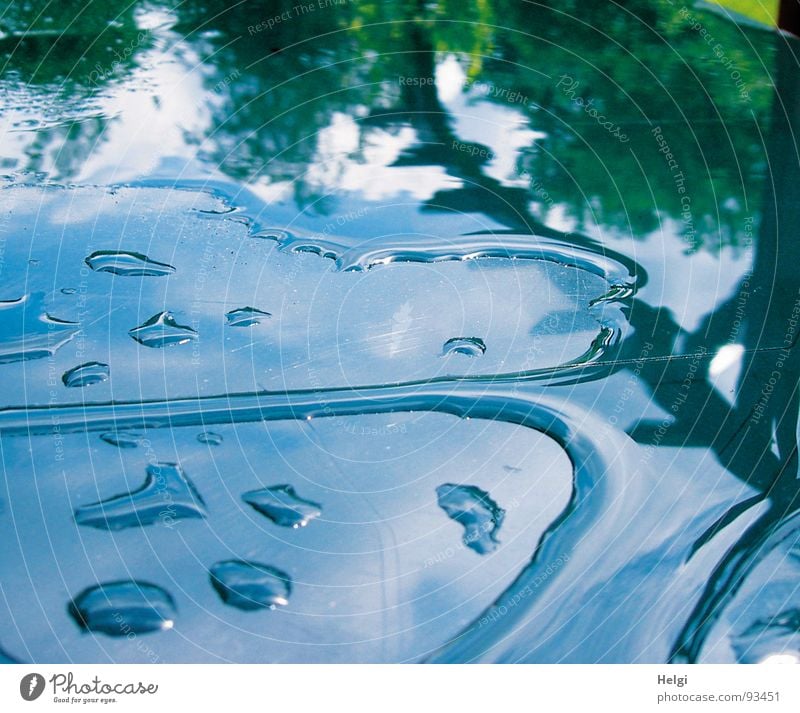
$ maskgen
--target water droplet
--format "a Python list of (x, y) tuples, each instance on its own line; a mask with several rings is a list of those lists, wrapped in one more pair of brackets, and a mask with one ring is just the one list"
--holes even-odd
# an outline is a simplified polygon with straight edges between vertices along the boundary
[(475, 486), (444, 484), (436, 488), (438, 504), (450, 518), (463, 525), (465, 529), (463, 540), (464, 544), (480, 554), (484, 554), (494, 551), (498, 543), (497, 536), (506, 512), (492, 500), (488, 493)]
[(100, 438), (105, 442), (120, 448), (130, 449), (138, 446), (142, 438), (140, 435), (130, 432), (120, 431), (118, 432), (108, 432), (101, 434)]
[(287, 574), (270, 566), (254, 562), (247, 562), (239, 560), (230, 560), (217, 563), (211, 567), (210, 573), (212, 584), (224, 602), (229, 605), (247, 611), (268, 608), (273, 610), (278, 606), (287, 606), (291, 590), (291, 580)]
[(175, 602), (169, 593), (160, 587), (149, 583), (133, 580), (108, 583), (88, 588), (76, 597), (69, 606), (69, 611), (80, 627), (88, 631), (99, 632), (116, 637), (128, 636), (131, 632), (138, 634), (171, 629), (174, 625), (176, 614)]
[(198, 213), (208, 215), (224, 215), (232, 213), (238, 210), (235, 206), (225, 206), (221, 208), (207, 209), (193, 209)]
[(37, 267), (41, 262), (37, 259), (28, 259), (28, 264), (33, 267)]
[(197, 439), (200, 443), (216, 446), (221, 445), (223, 441), (223, 437), (221, 435), (214, 432), (205, 432), (198, 434)]
[(109, 365), (98, 362), (88, 362), (68, 370), (62, 376), (62, 381), (65, 386), (72, 388), (88, 386), (106, 381), (109, 377)]
[(453, 338), (446, 341), (443, 346), (443, 356), (454, 354), (461, 354), (473, 357), (480, 356), (484, 354), (486, 350), (486, 345), (482, 339), (475, 337), (459, 337)]
[(118, 530), (130, 527), (145, 526), (160, 521), (169, 527), (178, 519), (203, 519), (206, 514), (204, 501), (179, 465), (171, 463), (154, 463), (147, 466), (147, 476), (142, 487), (135, 491), (115, 496), (105, 500), (78, 508), (75, 513), (76, 522), (81, 525), (110, 530)]
[(123, 276), (165, 276), (173, 273), (177, 270), (171, 265), (153, 260), (139, 253), (122, 251), (96, 251), (85, 259), (86, 264), (93, 270), (97, 272), (105, 272)]
[(229, 326), (238, 327), (249, 327), (260, 323), (263, 319), (267, 319), (272, 316), (270, 313), (262, 311), (252, 307), (243, 307), (226, 313), (227, 322)]
[(242, 495), (242, 499), (255, 509), (280, 526), (297, 528), (302, 527), (321, 515), (321, 505), (298, 496), (291, 485), (284, 484), (247, 492)]
[(64, 287), (66, 288), (61, 288), (60, 292), (65, 295), (73, 295), (77, 293), (77, 289), (76, 288), (68, 287)]
[(36, 293), (14, 300), (0, 302), (0, 364), (31, 359), (43, 358), (52, 355), (78, 332), (79, 324), (53, 318), (44, 310), (44, 293)]
[(259, 230), (251, 236), (257, 238), (277, 241), (279, 243), (289, 242), (293, 238), (292, 234), (287, 231), (279, 229), (267, 228), (268, 229)]
[(129, 335), (142, 345), (153, 348), (182, 344), (197, 339), (197, 332), (189, 326), (179, 325), (169, 311), (165, 311), (153, 316), (140, 326), (129, 330)]
[(599, 304), (606, 302), (622, 301), (630, 297), (634, 294), (634, 290), (632, 286), (627, 284), (617, 285), (619, 284), (612, 284), (607, 292), (603, 295), (594, 299), (589, 302), (589, 307), (593, 307)]

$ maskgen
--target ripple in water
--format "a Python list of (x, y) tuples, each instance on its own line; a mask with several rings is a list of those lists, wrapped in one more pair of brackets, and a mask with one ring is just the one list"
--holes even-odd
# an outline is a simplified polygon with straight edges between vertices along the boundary
[(90, 268), (97, 272), (105, 272), (123, 276), (165, 276), (175, 272), (176, 268), (168, 264), (153, 260), (139, 253), (123, 251), (98, 251), (91, 254), (85, 261)]
[(210, 568), (211, 583), (221, 598), (226, 604), (242, 610), (249, 611), (267, 608), (273, 610), (280, 606), (287, 606), (291, 590), (291, 580), (287, 574), (275, 568), (261, 563), (236, 560), (229, 560), (217, 563)]
[(464, 526), (463, 543), (480, 554), (486, 554), (495, 550), (499, 542), (497, 536), (506, 512), (483, 490), (474, 486), (443, 484), (436, 489), (438, 504), (447, 514), (452, 519)]
[(100, 362), (87, 362), (69, 370), (62, 375), (62, 381), (65, 386), (72, 388), (83, 387), (99, 383), (105, 382), (109, 377), (110, 370), (108, 365)]
[(174, 625), (176, 614), (175, 602), (169, 593), (160, 587), (149, 583), (133, 580), (108, 583), (88, 588), (76, 597), (69, 606), (69, 612), (81, 628), (87, 631), (98, 632), (115, 637), (128, 636), (131, 632), (138, 634), (171, 629)]
[(15, 300), (0, 301), (0, 364), (52, 356), (64, 344), (70, 340), (79, 330), (79, 324), (54, 318), (45, 312), (43, 293), (34, 293)]
[(196, 331), (189, 326), (179, 325), (169, 310), (153, 316), (140, 326), (129, 330), (129, 335), (136, 341), (145, 346), (153, 348), (183, 344), (197, 339), (198, 335)]
[(474, 357), (483, 355), (486, 351), (486, 346), (483, 340), (477, 337), (459, 337), (449, 339), (444, 343), (442, 352), (443, 356), (454, 354), (461, 354)]
[(197, 439), (200, 443), (216, 446), (221, 445), (223, 441), (223, 436), (217, 433), (208, 431), (198, 434)]
[(321, 516), (321, 505), (298, 496), (291, 485), (285, 484), (247, 492), (242, 495), (243, 500), (275, 523), (281, 526), (296, 528), (306, 526), (311, 520)]
[(75, 519), (78, 524), (100, 529), (119, 530), (131, 527), (144, 526), (160, 521), (167, 525), (179, 519), (201, 519), (206, 517), (205, 504), (193, 484), (178, 465), (171, 463), (154, 463), (147, 466), (147, 475), (144, 485), (136, 491), (115, 496), (106, 500), (79, 508), (75, 511)]
[(227, 319), (227, 325), (235, 327), (247, 327), (257, 325), (264, 319), (271, 318), (272, 314), (252, 307), (244, 307), (230, 311), (225, 315)]

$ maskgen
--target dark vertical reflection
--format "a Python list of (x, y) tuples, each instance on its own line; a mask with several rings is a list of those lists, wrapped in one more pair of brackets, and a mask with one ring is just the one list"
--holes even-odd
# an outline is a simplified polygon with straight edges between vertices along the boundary
[(778, 26), (782, 29), (792, 33), (796, 35), (800, 35), (800, 0), (781, 0), (780, 5), (778, 19)]
[(755, 253), (744, 336), (745, 356), (735, 406), (719, 420), (704, 420), (702, 412), (695, 425), (696, 436), (707, 435), (724, 465), (739, 477), (758, 488), (769, 501), (769, 509), (748, 528), (713, 572), (700, 602), (689, 619), (673, 651), (673, 661), (696, 661), (710, 630), (754, 566), (778, 542), (772, 542), (773, 533), (799, 508), (797, 435), (800, 352), (797, 347), (800, 274), (797, 269), (800, 252), (796, 230), (800, 222), (800, 157), (796, 132), (800, 125), (800, 65), (796, 41), (781, 42), (777, 71), (778, 79), (768, 146), (769, 166), (762, 218)]

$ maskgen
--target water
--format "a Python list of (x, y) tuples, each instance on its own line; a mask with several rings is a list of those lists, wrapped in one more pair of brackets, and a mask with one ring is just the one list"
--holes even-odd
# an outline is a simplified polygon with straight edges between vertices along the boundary
[(238, 327), (250, 327), (258, 324), (264, 319), (271, 317), (271, 314), (251, 307), (243, 307), (229, 312), (225, 315), (229, 326)]
[(188, 326), (178, 324), (174, 317), (168, 310), (152, 316), (141, 325), (129, 330), (128, 334), (135, 340), (144, 346), (154, 348), (184, 344), (197, 338), (197, 332)]
[(97, 272), (106, 272), (117, 275), (128, 276), (166, 276), (176, 271), (173, 266), (158, 262), (138, 253), (119, 251), (98, 251), (91, 254), (85, 261), (88, 266)]
[(139, 581), (131, 580), (108, 583), (89, 588), (79, 594), (70, 605), (70, 612), (79, 626), (88, 631), (101, 633), (113, 637), (127, 637), (129, 633), (141, 634), (171, 629), (175, 623), (176, 612), (174, 602), (167, 592), (155, 585)]
[(479, 554), (486, 554), (494, 551), (499, 543), (498, 534), (506, 512), (493, 501), (488, 493), (474, 486), (455, 485), (447, 483), (437, 487), (437, 496), (438, 504), (450, 518), (464, 526), (463, 543)]
[(115, 530), (149, 525), (158, 522), (171, 527), (176, 520), (202, 518), (206, 517), (204, 503), (193, 484), (178, 465), (171, 463), (155, 463), (148, 466), (145, 482), (139, 489), (95, 503), (81, 506), (74, 511), (77, 524), (102, 529)]
[(104, 382), (109, 378), (110, 371), (108, 365), (98, 362), (88, 362), (72, 368), (62, 375), (62, 381), (64, 385), (70, 388), (78, 388)]
[(247, 492), (242, 495), (243, 500), (278, 525), (286, 527), (304, 527), (312, 520), (321, 515), (321, 505), (299, 497), (291, 485), (279, 485)]
[(221, 435), (214, 432), (207, 431), (202, 433), (198, 434), (197, 438), (198, 442), (212, 446), (218, 446), (223, 443), (224, 439)]
[(447, 340), (443, 347), (443, 355), (460, 354), (472, 357), (483, 355), (486, 351), (486, 346), (482, 339), (475, 337), (455, 337)]
[(257, 563), (240, 561), (227, 561), (217, 563), (211, 567), (210, 573), (212, 584), (225, 604), (246, 611), (262, 609), (274, 609), (288, 604), (291, 591), (291, 585), (287, 574), (267, 565)]
[(0, 313), (2, 317), (0, 337), (0, 363), (4, 363), (44, 358), (51, 355), (76, 335), (79, 324), (51, 317), (44, 309), (44, 293), (34, 293), (15, 299), (0, 301)]
[[(800, 215), (792, 106), (798, 75), (793, 40), (698, 9), (665, 2), (523, 4), (501, 0), (452, 10), (447, 4), (345, 3), (252, 34), (253, 10), (223, 2), (135, 3), (123, 11), (96, 0), (77, 11), (69, 1), (39, 14), (13, 3), (0, 19), (2, 168), (0, 187), (0, 359), (4, 396), (0, 417), (3, 472), (0, 658), (30, 662), (272, 661), (751, 662), (798, 656), (798, 282), (793, 232)], [(725, 51), (726, 65), (693, 27), (697, 20)], [(127, 635), (148, 632), (147, 647)]]
[(103, 433), (100, 437), (103, 441), (112, 445), (125, 449), (138, 447), (142, 440), (142, 436), (134, 433), (113, 431), (111, 432)]

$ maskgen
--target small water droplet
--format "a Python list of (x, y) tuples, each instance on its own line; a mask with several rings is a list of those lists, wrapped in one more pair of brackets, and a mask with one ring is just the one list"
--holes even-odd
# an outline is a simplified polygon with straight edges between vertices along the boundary
[(223, 441), (223, 437), (221, 435), (214, 432), (205, 432), (198, 434), (197, 439), (200, 443), (216, 446), (221, 445)]
[(232, 213), (237, 211), (237, 208), (234, 206), (225, 206), (221, 208), (207, 209), (193, 209), (198, 213), (208, 215), (224, 215)]
[(86, 264), (93, 270), (97, 272), (105, 272), (123, 276), (165, 276), (173, 273), (177, 270), (171, 265), (153, 260), (139, 253), (123, 251), (96, 251), (85, 259)]
[(108, 365), (100, 362), (88, 362), (68, 370), (62, 376), (62, 381), (65, 386), (72, 388), (83, 387), (99, 383), (106, 381), (109, 377), (110, 370)]
[(15, 300), (0, 301), (0, 363), (5, 363), (42, 358), (53, 355), (60, 347), (71, 339), (79, 330), (79, 324), (53, 318), (44, 310), (44, 293), (34, 293)]
[(153, 348), (182, 344), (197, 339), (198, 335), (196, 331), (190, 327), (183, 325), (179, 325), (169, 311), (165, 311), (153, 316), (140, 326), (129, 330), (129, 335), (142, 345)]
[(130, 580), (102, 584), (88, 588), (79, 594), (70, 604), (69, 611), (80, 627), (86, 631), (99, 632), (115, 637), (128, 636), (131, 632), (138, 634), (171, 629), (174, 625), (176, 616), (176, 605), (170, 594), (160, 587), (146, 582)]
[(297, 528), (306, 526), (310, 521), (321, 515), (321, 505), (298, 496), (291, 485), (284, 484), (246, 492), (241, 498), (255, 509), (280, 526)]
[(278, 606), (287, 606), (291, 590), (291, 580), (287, 574), (273, 567), (259, 563), (236, 560), (230, 560), (217, 563), (211, 567), (210, 572), (212, 585), (225, 603), (239, 609), (249, 611), (267, 608), (273, 610)]
[(138, 446), (142, 438), (140, 435), (130, 432), (120, 431), (118, 432), (108, 432), (101, 434), (100, 438), (105, 442), (120, 448), (130, 449)]
[(252, 237), (261, 239), (274, 240), (280, 243), (290, 242), (293, 237), (292, 234), (287, 231), (279, 229), (268, 228), (266, 229), (260, 230), (252, 235)]
[(117, 530), (131, 527), (144, 526), (160, 521), (169, 527), (178, 519), (201, 519), (206, 517), (205, 505), (201, 497), (180, 466), (172, 463), (154, 463), (147, 466), (147, 474), (144, 485), (136, 491), (118, 495), (102, 501), (78, 508), (75, 513), (75, 519), (78, 524), (100, 529)]
[(443, 356), (454, 354), (461, 354), (473, 357), (480, 356), (484, 354), (486, 350), (486, 345), (482, 339), (475, 337), (458, 337), (449, 339), (444, 343), (442, 352)]
[(229, 326), (238, 327), (249, 327), (260, 323), (263, 319), (267, 319), (272, 316), (270, 313), (262, 311), (252, 307), (245, 307), (233, 310), (226, 313), (227, 322)]
[(41, 262), (37, 259), (30, 259), (28, 262), (29, 265), (33, 267), (35, 267), (39, 265), (40, 263)]
[(77, 289), (76, 288), (68, 287), (64, 287), (66, 288), (61, 288), (60, 292), (65, 295), (73, 295), (77, 293)]
[(497, 536), (506, 512), (492, 500), (488, 493), (475, 486), (444, 484), (436, 488), (438, 504), (449, 517), (464, 526), (463, 543), (481, 555), (494, 551), (498, 543)]

